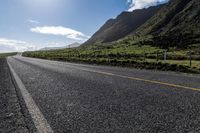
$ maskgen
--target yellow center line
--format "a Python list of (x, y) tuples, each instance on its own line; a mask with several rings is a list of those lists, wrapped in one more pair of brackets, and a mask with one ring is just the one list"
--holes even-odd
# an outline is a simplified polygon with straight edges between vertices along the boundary
[(158, 81), (145, 79), (141, 78), (126, 76), (116, 74), (100, 71), (91, 70), (85, 69), (80, 69), (86, 71), (100, 74), (110, 76), (114, 76), (122, 78), (127, 79), (133, 80), (146, 82), (149, 83), (157, 84), (167, 86), (179, 88), (191, 90), (196, 91), (200, 91), (200, 88), (195, 88), (187, 86), (180, 85), (164, 82)]

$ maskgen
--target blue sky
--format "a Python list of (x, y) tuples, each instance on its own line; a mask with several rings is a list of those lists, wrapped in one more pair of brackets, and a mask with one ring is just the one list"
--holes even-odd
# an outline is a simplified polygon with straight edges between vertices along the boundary
[(86, 40), (104, 24), (109, 18), (113, 18), (123, 11), (131, 11), (137, 9), (148, 7), (156, 4), (164, 2), (168, 0), (1, 0), (0, 9), (0, 52), (21, 51), (28, 50), (32, 50), (39, 49), (45, 47), (54, 47), (65, 46), (68, 44), (75, 42), (83, 42)]

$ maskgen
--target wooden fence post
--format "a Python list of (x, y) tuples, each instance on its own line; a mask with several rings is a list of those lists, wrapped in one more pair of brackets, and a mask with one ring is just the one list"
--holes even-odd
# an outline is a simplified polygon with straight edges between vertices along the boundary
[(156, 61), (158, 61), (158, 51), (156, 51)]
[(165, 50), (164, 53), (164, 60), (166, 63), (167, 57), (167, 50)]
[(190, 66), (191, 68), (192, 64), (192, 53), (190, 48), (189, 54)]

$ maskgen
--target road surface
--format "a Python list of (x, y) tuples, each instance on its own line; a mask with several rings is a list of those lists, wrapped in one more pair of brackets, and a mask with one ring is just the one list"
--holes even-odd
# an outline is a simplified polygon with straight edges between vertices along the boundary
[(117, 133), (154, 132), (167, 132), (171, 133), (176, 132), (189, 132), (193, 133), (200, 132), (200, 77), (198, 76), (168, 72), (163, 72), (144, 70), (140, 70), (124, 68), (101, 66), (78, 64), (29, 58), (18, 56), (13, 57), (8, 57), (8, 62), (21, 80), (24, 86), (39, 109), (52, 130), (59, 133), (65, 132), (80, 133), (106, 133), (110, 132)]

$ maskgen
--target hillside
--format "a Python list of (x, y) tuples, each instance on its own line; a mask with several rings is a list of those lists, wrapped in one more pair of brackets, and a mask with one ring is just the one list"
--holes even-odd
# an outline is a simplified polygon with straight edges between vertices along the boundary
[(77, 42), (73, 43), (67, 46), (69, 48), (73, 48), (78, 47), (82, 44), (80, 43)]
[(144, 25), (137, 29), (137, 35), (144, 36), (152, 35), (153, 36), (152, 40), (148, 43), (161, 47), (159, 46), (166, 48), (170, 46), (175, 46), (179, 47), (184, 48), (191, 44), (195, 44), (200, 42), (200, 1), (198, 0), (172, 0), (160, 10), (149, 20), (148, 20)]
[(123, 12), (115, 19), (111, 19), (106, 22), (88, 41), (83, 44), (85, 45), (99, 43), (103, 42), (102, 43), (115, 41), (128, 35), (133, 32), (140, 26), (143, 24), (155, 14), (162, 6), (154, 6), (156, 7), (151, 7), (147, 9), (141, 9), (135, 10), (132, 12)]
[(200, 44), (200, 0), (171, 0), (167, 4), (160, 6), (155, 7), (151, 7), (147, 9), (142, 9), (131, 12), (124, 12), (119, 15), (116, 19), (111, 19), (106, 22), (88, 41), (83, 44), (86, 45), (101, 43), (106, 43), (115, 41), (125, 37), (124, 41), (132, 43), (133, 39), (135, 44), (139, 40), (141, 44), (157, 46), (165, 49), (170, 47), (185, 48), (194, 44)]

